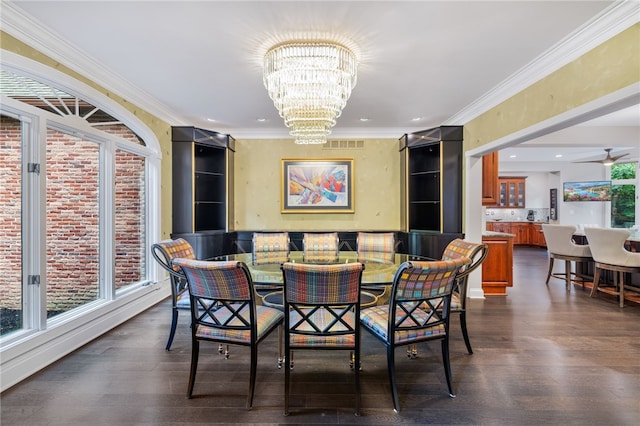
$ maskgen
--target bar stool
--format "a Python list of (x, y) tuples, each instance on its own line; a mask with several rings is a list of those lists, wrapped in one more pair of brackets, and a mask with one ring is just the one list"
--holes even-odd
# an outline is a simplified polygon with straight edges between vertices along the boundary
[[(577, 274), (572, 272), (571, 262), (586, 262), (592, 260), (591, 253), (589, 245), (578, 245), (573, 240), (573, 236), (576, 231), (576, 227), (572, 225), (564, 225), (542, 224), (542, 226), (549, 254), (549, 266), (548, 273), (545, 284), (548, 285), (550, 277), (560, 278), (565, 280), (567, 290), (570, 290), (570, 286), (572, 281), (579, 283), (584, 287), (584, 278)], [(554, 259), (565, 260), (565, 273), (553, 273)], [(578, 279), (572, 279), (573, 276)]]
[(590, 296), (594, 297), (597, 293), (602, 270), (608, 270), (614, 272), (614, 284), (616, 288), (614, 294), (619, 297), (619, 303), (620, 307), (624, 306), (625, 273), (640, 273), (640, 253), (634, 253), (625, 249), (624, 245), (630, 234), (629, 230), (618, 228), (597, 228), (585, 227), (585, 233), (588, 241), (592, 249), (593, 260), (595, 261), (595, 269), (593, 286)]

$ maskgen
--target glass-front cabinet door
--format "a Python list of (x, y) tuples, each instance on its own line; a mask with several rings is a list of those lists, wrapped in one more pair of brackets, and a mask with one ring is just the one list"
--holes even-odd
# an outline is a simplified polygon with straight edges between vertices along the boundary
[(499, 180), (499, 200), (498, 207), (513, 208), (525, 208), (525, 177), (501, 177)]

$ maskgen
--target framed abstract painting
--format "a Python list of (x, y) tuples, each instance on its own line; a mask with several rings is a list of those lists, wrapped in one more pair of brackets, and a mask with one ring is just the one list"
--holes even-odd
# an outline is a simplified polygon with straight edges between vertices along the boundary
[(281, 192), (282, 206), (281, 213), (354, 213), (353, 159), (282, 159), (282, 188)]

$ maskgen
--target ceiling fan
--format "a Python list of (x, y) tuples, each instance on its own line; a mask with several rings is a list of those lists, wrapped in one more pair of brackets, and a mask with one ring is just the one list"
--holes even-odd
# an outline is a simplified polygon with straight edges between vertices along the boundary
[(611, 148), (608, 148), (604, 149), (607, 154), (605, 158), (601, 160), (578, 161), (574, 162), (575, 163), (600, 163), (606, 166), (609, 166), (613, 164), (619, 159), (628, 155), (630, 155), (628, 153), (620, 155), (615, 156), (611, 157)]

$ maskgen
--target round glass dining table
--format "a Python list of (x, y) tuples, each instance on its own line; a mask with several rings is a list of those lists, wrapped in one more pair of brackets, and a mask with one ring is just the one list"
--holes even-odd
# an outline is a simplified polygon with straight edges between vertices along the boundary
[[(357, 251), (339, 251), (338, 262), (329, 263), (345, 263), (362, 262), (365, 266), (362, 276), (361, 285), (362, 289), (361, 294), (363, 307), (383, 303), (388, 297), (388, 292), (397, 270), (402, 263), (411, 260), (428, 260), (417, 256), (402, 254), (368, 254), (359, 260)], [(252, 260), (252, 253), (241, 253), (217, 257), (214, 260), (232, 260), (245, 262), (251, 274), (252, 280), (257, 286), (272, 286), (272, 291), (262, 295), (264, 305), (282, 306), (282, 291), (276, 288), (283, 285), (283, 276), (279, 263), (272, 263), (254, 264)], [(304, 263), (302, 251), (292, 251), (289, 257), (289, 262)]]

